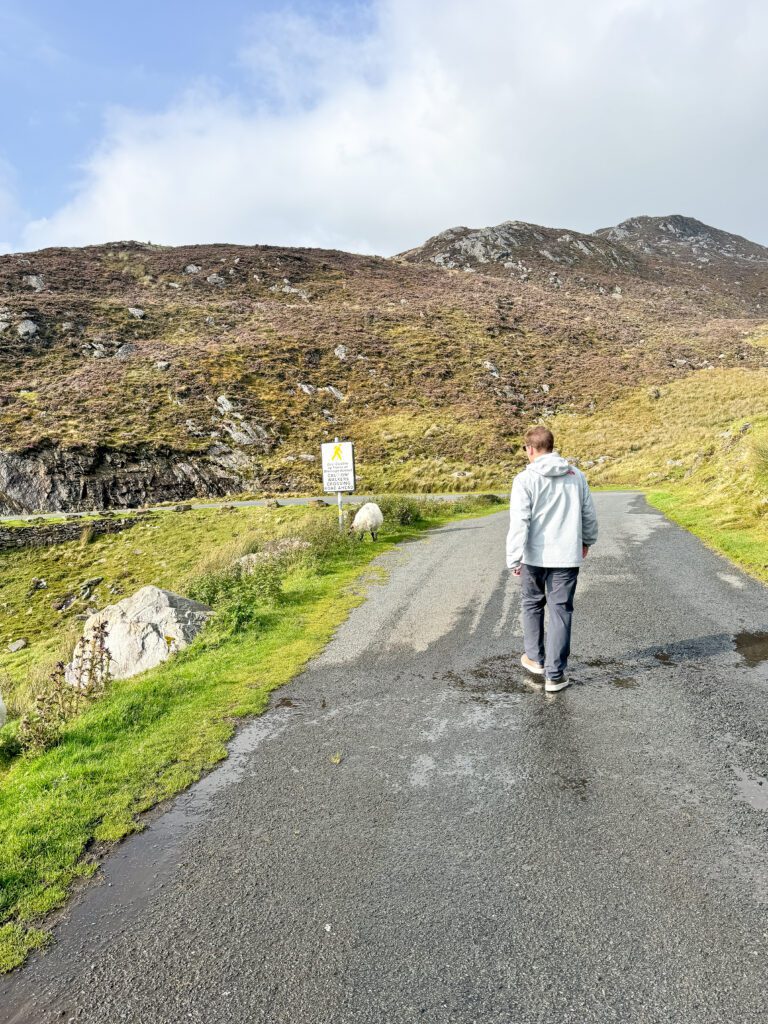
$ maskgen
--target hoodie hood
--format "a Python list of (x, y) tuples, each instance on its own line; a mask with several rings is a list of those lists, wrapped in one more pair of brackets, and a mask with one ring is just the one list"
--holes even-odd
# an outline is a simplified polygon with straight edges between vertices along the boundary
[(552, 477), (561, 476), (566, 474), (572, 470), (570, 463), (556, 452), (552, 452), (541, 456), (535, 459), (528, 467), (530, 470), (543, 476)]

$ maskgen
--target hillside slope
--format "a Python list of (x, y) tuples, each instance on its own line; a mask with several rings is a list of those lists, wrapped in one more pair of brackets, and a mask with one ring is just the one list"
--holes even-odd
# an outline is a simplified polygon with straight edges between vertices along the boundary
[[(768, 363), (766, 350), (752, 340), (763, 332), (758, 296), (766, 269), (755, 256), (749, 294), (723, 271), (723, 245), (717, 274), (681, 263), (664, 275), (659, 256), (622, 241), (526, 227), (528, 275), (503, 268), (501, 235), (498, 259), (457, 269), (436, 263), (437, 248), (391, 260), (332, 251), (215, 245), (172, 248), (132, 242), (0, 256), (0, 513), (114, 507), (241, 491), (298, 491), (319, 487), (318, 444), (338, 434), (357, 439), (361, 488), (416, 490), (503, 487), (519, 457), (516, 441), (524, 424), (559, 413), (601, 410), (632, 388), (661, 384), (710, 366), (760, 368)], [(538, 232), (549, 255), (535, 254)], [(557, 281), (549, 278), (556, 255)]]

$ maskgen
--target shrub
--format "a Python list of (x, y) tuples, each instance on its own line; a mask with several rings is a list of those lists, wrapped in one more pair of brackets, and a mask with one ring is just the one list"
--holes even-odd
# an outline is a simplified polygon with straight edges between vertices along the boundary
[(288, 567), (282, 559), (269, 559), (254, 564), (246, 571), (239, 562), (226, 569), (208, 573), (200, 577), (190, 589), (190, 596), (213, 607), (216, 613), (215, 622), (225, 634), (232, 635), (256, 626), (265, 608), (276, 606), (282, 595), (282, 585)]
[(423, 521), (427, 510), (427, 502), (406, 496), (395, 495), (372, 499), (380, 506), (385, 522), (403, 525), (410, 525)]
[(73, 658), (73, 682), (67, 681), (64, 662), (58, 662), (47, 683), (35, 698), (33, 708), (21, 717), (18, 732), (18, 742), (22, 750), (29, 753), (39, 753), (54, 745), (59, 739), (62, 727), (86, 706), (102, 694), (109, 678), (109, 664), (111, 659), (106, 645), (107, 629), (103, 623), (88, 639), (81, 639), (77, 644)]
[(332, 513), (307, 521), (296, 535), (309, 542), (310, 547), (307, 551), (300, 553), (299, 561), (317, 567), (322, 560), (346, 554), (356, 548), (355, 540), (350, 535), (347, 529), (339, 530), (337, 514), (335, 508)]

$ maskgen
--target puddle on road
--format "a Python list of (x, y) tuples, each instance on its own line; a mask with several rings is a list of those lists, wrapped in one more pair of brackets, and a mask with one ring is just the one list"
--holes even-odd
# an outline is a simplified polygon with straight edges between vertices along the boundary
[(585, 662), (585, 665), (589, 667), (600, 668), (604, 668), (615, 665), (615, 662), (608, 659), (598, 658), (594, 658), (596, 659), (589, 660)]
[(543, 681), (537, 686), (534, 678), (529, 682), (525, 676), (524, 671), (512, 658), (500, 657), (486, 660), (460, 674), (452, 670), (444, 674), (442, 679), (474, 700), (487, 704), (496, 699), (511, 695), (531, 695), (543, 690)]
[[(544, 693), (543, 678), (530, 675), (523, 670), (514, 656), (503, 656), (486, 660), (460, 673), (452, 669), (441, 676), (435, 676), (475, 700), (486, 704), (509, 695), (531, 695)], [(640, 680), (621, 671), (627, 668), (622, 662), (603, 658), (596, 658), (576, 664), (570, 675), (572, 689), (588, 685), (610, 686), (624, 690), (640, 688)]]
[(733, 640), (737, 651), (743, 658), (745, 663), (749, 667), (756, 667), (768, 660), (768, 632), (742, 632), (733, 636)]
[(737, 778), (736, 786), (737, 790), (737, 799), (748, 804), (756, 810), (768, 811), (768, 780), (759, 776), (752, 775), (736, 767), (731, 767)]
[(612, 686), (621, 689), (632, 689), (636, 688), (640, 685), (637, 680), (631, 677), (615, 677), (610, 680)]

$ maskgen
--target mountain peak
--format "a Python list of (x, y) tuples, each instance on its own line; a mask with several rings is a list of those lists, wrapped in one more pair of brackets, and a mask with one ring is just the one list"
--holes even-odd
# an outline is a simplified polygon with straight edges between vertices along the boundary
[(712, 227), (694, 218), (678, 214), (658, 217), (641, 216), (630, 218), (615, 226), (596, 230), (593, 235), (625, 246), (639, 253), (669, 259), (695, 266), (705, 267), (709, 263), (727, 262), (768, 264), (768, 249), (741, 236)]

